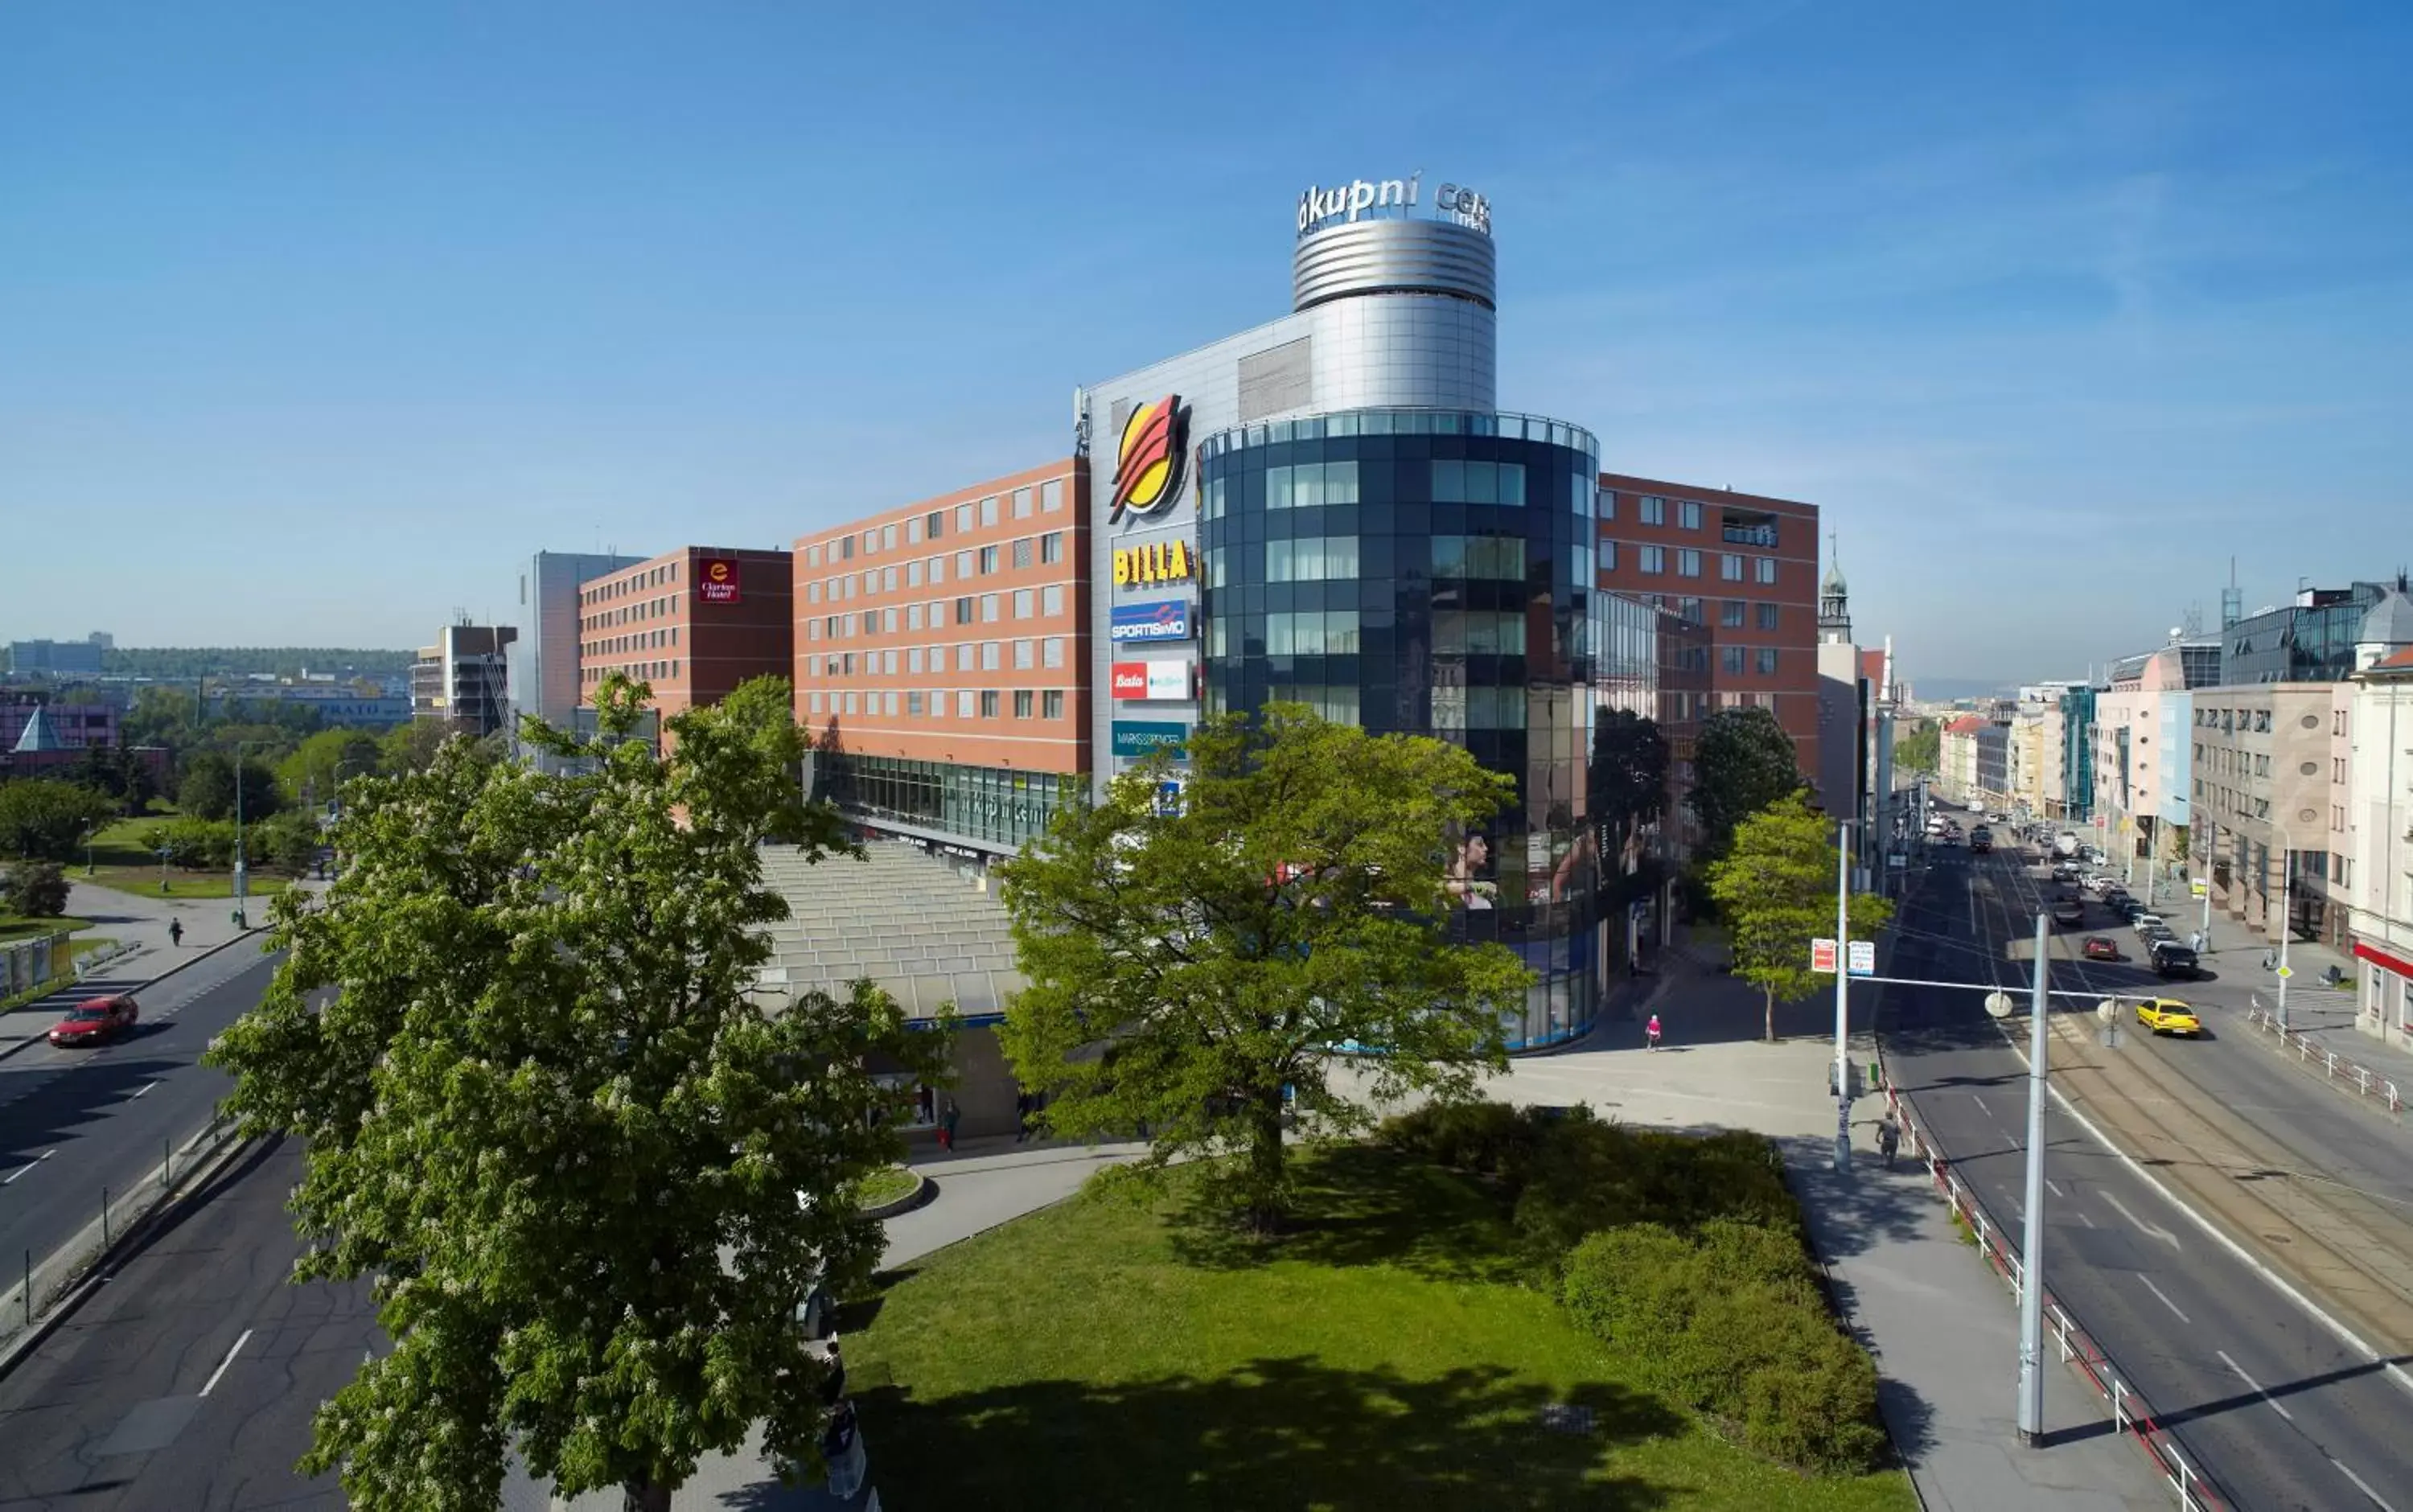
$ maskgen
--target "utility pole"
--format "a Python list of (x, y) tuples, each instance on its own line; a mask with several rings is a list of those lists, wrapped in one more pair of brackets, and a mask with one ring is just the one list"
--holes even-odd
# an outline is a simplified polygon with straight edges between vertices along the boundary
[(2031, 1039), (2025, 1178), (2024, 1229), (2022, 1245), (2017, 1427), (2021, 1442), (2035, 1447), (2041, 1438), (2043, 1393), (2041, 1295), (2044, 1181), (2044, 1119), (2049, 1003), (2047, 977), (2050, 918), (2041, 912), (2036, 918), (2031, 1001)]
[(2278, 947), (2277, 1016), (2280, 1032), (2284, 1036), (2288, 1028), (2287, 995), (2290, 971), (2288, 964), (2288, 948), (2292, 932), (2290, 892), (2292, 870), (2291, 838), (2282, 831), (2281, 837), (2283, 847), (2282, 884), (2280, 897), (2279, 918), (2281, 932)]
[(1838, 1118), (1833, 1166), (1838, 1173), (1849, 1172), (1851, 1160), (1850, 1132), (1851, 1072), (1848, 1045), (1848, 993), (1850, 936), (1848, 919), (1850, 842), (1850, 824), (1839, 823), (1835, 980), (1834, 1075)]

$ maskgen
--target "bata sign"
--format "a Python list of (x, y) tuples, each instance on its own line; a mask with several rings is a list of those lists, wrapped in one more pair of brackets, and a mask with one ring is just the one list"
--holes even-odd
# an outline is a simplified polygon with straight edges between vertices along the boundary
[(1194, 575), (1194, 556), (1186, 540), (1177, 539), (1170, 541), (1116, 549), (1113, 555), (1113, 579), (1117, 586), (1186, 581)]
[(699, 562), (697, 572), (697, 594), (702, 602), (716, 604), (733, 604), (740, 601), (740, 581), (737, 563), (732, 559), (713, 558)]
[(1111, 695), (1117, 701), (1186, 701), (1192, 697), (1192, 663), (1186, 659), (1174, 660), (1118, 661), (1111, 665)]

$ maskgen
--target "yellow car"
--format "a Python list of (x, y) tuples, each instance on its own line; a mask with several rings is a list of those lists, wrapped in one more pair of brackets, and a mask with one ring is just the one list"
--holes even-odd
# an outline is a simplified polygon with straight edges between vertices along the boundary
[(2177, 1000), (2157, 999), (2140, 1001), (2137, 1008), (2138, 1022), (2154, 1032), (2193, 1036), (2201, 1033), (2201, 1022), (2190, 1006)]

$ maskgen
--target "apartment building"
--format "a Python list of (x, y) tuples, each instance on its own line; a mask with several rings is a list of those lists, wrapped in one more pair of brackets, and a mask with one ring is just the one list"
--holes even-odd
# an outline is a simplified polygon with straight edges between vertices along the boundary
[(2346, 914), (2332, 883), (2343, 875), (2349, 788), (2346, 765), (2334, 748), (2348, 731), (2351, 685), (2325, 682), (2257, 684), (2202, 689), (2193, 698), (2192, 791), (2196, 856), (2210, 865), (2213, 902), (2275, 942), (2287, 919), (2298, 938), (2344, 944)]
[(1011, 854), (1044, 829), (1056, 809), (1083, 796), (1091, 768), (1086, 677), (1089, 635), (1086, 460), (1069, 457), (797, 539), (792, 556), (795, 714), (813, 734), (812, 789), (872, 829), (925, 840), (974, 856)]
[(2348, 935), (2358, 968), (2357, 1028), (2403, 1049), (2413, 1050), (2413, 603), (2398, 595), (2387, 606), (2389, 618), (2374, 628), (2377, 636), (2360, 645), (2347, 722), (2347, 823), (2349, 850), (2344, 858)]
[(519, 633), (513, 626), (475, 626), (466, 621), (443, 627), (435, 645), (419, 650), (410, 674), (411, 714), (414, 719), (438, 720), (476, 738), (505, 729), (509, 718), (507, 653)]
[(1658, 605), (1710, 630), (1713, 643), (1710, 694), (1715, 708), (1768, 707), (1793, 738), (1800, 769), (1814, 779), (1819, 776), (1818, 509), (1816, 505), (1604, 471), (1599, 477), (1597, 582), (1600, 587)]
[(590, 709), (603, 679), (614, 671), (651, 687), (653, 715), (663, 719), (690, 707), (716, 704), (750, 677), (792, 674), (790, 554), (780, 550), (685, 546), (588, 579), (578, 587), (578, 682), (581, 704)]

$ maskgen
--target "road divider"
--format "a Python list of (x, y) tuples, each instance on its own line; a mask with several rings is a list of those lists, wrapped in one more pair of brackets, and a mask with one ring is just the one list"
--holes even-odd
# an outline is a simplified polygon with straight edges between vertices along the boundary
[(2275, 1015), (2255, 994), (2245, 1015), (2248, 1025), (2273, 1038), (2277, 1050), (2293, 1056), (2302, 1066), (2320, 1072), (2329, 1085), (2401, 1118), (2405, 1111), (2405, 1096), (2399, 1081), (2342, 1057), (2306, 1034), (2284, 1028)]

